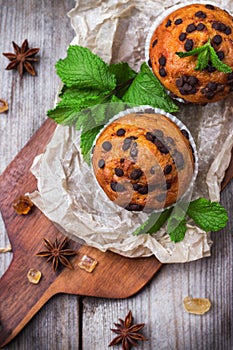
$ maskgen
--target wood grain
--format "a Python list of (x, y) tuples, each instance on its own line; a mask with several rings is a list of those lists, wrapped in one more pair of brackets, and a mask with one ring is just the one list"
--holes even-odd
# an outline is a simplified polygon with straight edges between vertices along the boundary
[[(134, 259), (126, 258), (110, 252), (103, 253), (96, 249), (78, 244), (72, 241), (72, 249), (78, 251), (78, 256), (72, 259), (74, 267), (73, 271), (65, 269), (55, 275), (45, 260), (35, 256), (37, 252), (43, 250), (42, 240), (43, 236), (54, 242), (57, 236), (61, 240), (62, 236), (54, 226), (37, 208), (33, 208), (29, 215), (17, 215), (12, 208), (12, 202), (22, 194), (36, 190), (36, 180), (30, 172), (30, 167), (35, 156), (43, 152), (52, 135), (56, 125), (53, 121), (47, 119), (46, 121), (11, 163), (0, 178), (0, 186), (1, 200), (0, 207), (5, 225), (11, 244), (14, 255), (13, 260), (9, 268), (0, 280), (0, 319), (2, 328), (0, 336), (0, 348), (12, 340), (31, 318), (54, 294), (65, 293), (110, 298), (126, 298), (138, 292), (153, 276), (162, 265), (155, 257)], [(78, 268), (78, 262), (85, 253), (98, 261), (98, 265), (92, 275)], [(43, 272), (43, 279), (37, 287), (27, 282), (26, 275), (30, 268), (35, 268)]]

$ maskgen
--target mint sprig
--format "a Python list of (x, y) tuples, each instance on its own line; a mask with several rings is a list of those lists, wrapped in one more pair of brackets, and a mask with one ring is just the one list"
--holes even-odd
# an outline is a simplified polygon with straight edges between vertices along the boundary
[(59, 96), (60, 100), (57, 104), (55, 108), (48, 111), (47, 115), (59, 124), (70, 125), (75, 125), (76, 129), (81, 131), (81, 140), (80, 145), (83, 157), (86, 162), (90, 165), (90, 154), (93, 142), (96, 136), (101, 129), (113, 116), (129, 107), (145, 104), (163, 109), (168, 112), (175, 112), (179, 109), (167, 94), (158, 79), (154, 77), (145, 63), (141, 67), (140, 73), (136, 73), (127, 63), (123, 62), (108, 65), (98, 56), (92, 53), (89, 49), (79, 46), (69, 46), (67, 53), (67, 57), (58, 61), (56, 65), (57, 73), (63, 82), (63, 86)]
[(176, 52), (177, 55), (181, 58), (198, 55), (197, 59), (197, 63), (195, 69), (195, 70), (199, 70), (201, 71), (203, 70), (211, 63), (213, 67), (217, 69), (219, 71), (225, 73), (231, 73), (232, 71), (231, 67), (224, 63), (220, 60), (212, 45), (211, 44), (211, 40), (209, 39), (206, 44), (205, 44), (190, 51), (186, 52)]
[(225, 227), (227, 222), (228, 218), (227, 212), (223, 206), (216, 202), (212, 202), (204, 198), (200, 198), (190, 203), (187, 212), (188, 216), (193, 219), (198, 226), (202, 229), (206, 231), (217, 231)]
[(220, 204), (216, 202), (212, 202), (204, 198), (200, 198), (193, 201), (188, 204), (186, 203), (177, 204), (177, 206), (172, 209), (167, 209), (160, 214), (161, 220), (158, 216), (160, 215), (157, 213), (152, 213), (144, 223), (133, 232), (133, 235), (137, 235), (147, 233), (151, 234), (155, 233), (167, 222), (166, 230), (170, 237), (173, 242), (178, 242), (184, 239), (187, 228), (187, 220), (191, 218), (195, 223), (198, 226), (203, 230), (207, 232), (212, 231), (217, 231), (225, 227), (227, 223), (228, 217), (226, 209)]
[(116, 80), (114, 75), (110, 72), (107, 64), (98, 56), (94, 54), (87, 48), (75, 45), (76, 46), (69, 46), (67, 53), (67, 57), (64, 59), (60, 59), (55, 65), (58, 75), (66, 86), (70, 87), (75, 85), (80, 89), (96, 89), (100, 91), (110, 91), (114, 89), (116, 85)]
[(132, 103), (136, 105), (151, 105), (152, 107), (156, 107), (165, 110), (165, 111), (173, 113), (178, 111), (178, 107), (173, 101), (167, 94), (162, 85), (154, 75), (149, 68), (145, 62), (141, 66), (140, 71), (136, 77), (123, 97), (123, 101)]

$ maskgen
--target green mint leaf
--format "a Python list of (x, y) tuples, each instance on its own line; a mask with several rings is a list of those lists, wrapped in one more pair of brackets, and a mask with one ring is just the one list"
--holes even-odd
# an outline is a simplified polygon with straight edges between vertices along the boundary
[(171, 240), (176, 243), (181, 241), (184, 239), (185, 235), (187, 229), (186, 222), (185, 218), (182, 219), (174, 217), (175, 216), (170, 216), (168, 220), (167, 227), (167, 232), (169, 235)]
[(148, 233), (152, 234), (157, 232), (164, 224), (168, 218), (171, 212), (171, 209), (167, 209), (160, 213), (152, 213), (145, 222), (134, 231), (133, 232), (132, 234), (135, 236), (142, 234)]
[(204, 50), (198, 54), (197, 64), (196, 65), (195, 70), (203, 70), (208, 66), (210, 58), (210, 54), (208, 49), (206, 49)]
[(183, 58), (191, 56), (197, 55), (201, 53), (207, 49), (208, 49), (207, 44), (206, 44), (202, 46), (201, 46), (187, 52), (176, 52), (176, 56), (177, 55), (181, 58)]
[(79, 113), (79, 117), (76, 126), (77, 130), (82, 128), (81, 140), (80, 145), (82, 154), (85, 161), (90, 165), (90, 156), (93, 144), (97, 134), (110, 119), (115, 115), (124, 110), (128, 107), (125, 103), (121, 102), (111, 102), (119, 99), (113, 96), (112, 96), (110, 101), (106, 103), (98, 104), (88, 108), (80, 112)]
[(173, 101), (166, 93), (165, 89), (159, 81), (153, 74), (145, 62), (141, 66), (140, 72), (134, 79), (132, 83), (122, 99), (123, 101), (131, 103), (135, 105), (150, 105), (154, 107), (159, 108), (171, 113), (178, 111), (178, 107)]
[(94, 128), (90, 129), (87, 131), (82, 133), (81, 136), (80, 146), (84, 161), (89, 165), (90, 165), (91, 161), (91, 152), (94, 140), (100, 131), (102, 127), (103, 126), (97, 126)]
[(198, 226), (206, 232), (211, 231), (217, 231), (225, 227), (228, 219), (228, 215), (226, 210), (223, 206), (216, 202), (212, 202), (204, 198), (200, 198), (191, 202), (189, 205), (187, 212), (190, 218), (192, 218)]
[(230, 67), (226, 64), (225, 64), (220, 60), (211, 44), (211, 40), (209, 39), (207, 43), (190, 51), (186, 52), (176, 52), (177, 55), (181, 58), (187, 57), (195, 55), (198, 55), (197, 62), (195, 69), (195, 70), (199, 70), (201, 71), (205, 69), (208, 65), (210, 60), (213, 67), (214, 67), (219, 71), (225, 73), (231, 73), (232, 71), (231, 67)]
[(76, 86), (74, 85), (70, 87), (67, 87), (65, 84), (62, 88), (60, 93), (59, 96), (62, 100), (75, 99), (79, 99), (77, 100), (88, 98), (92, 96), (102, 97), (108, 94), (109, 92), (107, 91), (103, 93), (103, 92), (96, 89), (80, 89)]
[(137, 73), (125, 62), (119, 62), (121, 63), (111, 64), (109, 67), (109, 71), (116, 76), (116, 85), (117, 85), (115, 93), (117, 97), (122, 98), (129, 86), (133, 80), (137, 75)]
[(98, 56), (94, 54), (88, 49), (84, 47), (78, 46), (70, 46), (67, 51), (67, 57), (64, 59), (60, 59), (56, 64), (57, 74), (61, 79), (63, 83), (69, 87), (76, 85), (80, 89), (96, 89), (100, 91), (111, 91), (115, 88), (116, 84), (116, 80), (114, 74), (111, 73), (107, 64)]
[(77, 99), (66, 99), (62, 100), (58, 103), (54, 109), (50, 110), (47, 112), (47, 116), (49, 117), (59, 124), (68, 125), (70, 125), (76, 123), (79, 116), (79, 112), (82, 110), (101, 102), (102, 100), (103, 99), (98, 96), (93, 95), (88, 98), (84, 98), (79, 100)]
[(117, 85), (121, 85), (122, 84), (128, 80), (137, 76), (137, 73), (125, 62), (119, 62), (121, 63), (111, 64), (109, 67), (109, 71), (116, 76), (116, 83)]
[(210, 59), (213, 66), (214, 67), (219, 71), (225, 73), (231, 73), (232, 71), (231, 67), (230, 67), (226, 64), (225, 64), (220, 60), (215, 51), (213, 47), (211, 45), (209, 49), (210, 55)]

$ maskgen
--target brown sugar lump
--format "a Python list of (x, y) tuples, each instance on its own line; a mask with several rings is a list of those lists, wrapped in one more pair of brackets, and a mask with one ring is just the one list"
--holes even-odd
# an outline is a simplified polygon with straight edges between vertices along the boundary
[(126, 111), (126, 114), (114, 120), (108, 125), (104, 129), (97, 138), (93, 151), (92, 162), (95, 176), (99, 184), (111, 201), (130, 211), (155, 210), (161, 210), (172, 205), (180, 199), (188, 189), (193, 178), (197, 162), (195, 164), (196, 156), (195, 146), (189, 132), (182, 124), (181, 129), (164, 111), (164, 115), (152, 109), (146, 109), (142, 112), (134, 112)]
[[(155, 25), (148, 37), (149, 63), (154, 73), (161, 82), (175, 97), (179, 97), (188, 102), (204, 104), (205, 103), (218, 101), (226, 97), (233, 89), (233, 17), (227, 12), (214, 5), (192, 4), (177, 9), (171, 13), (161, 22)], [(179, 57), (176, 53), (183, 52), (187, 53), (208, 43), (210, 43), (220, 61), (229, 67), (228, 72), (223, 72), (216, 68), (210, 59), (203, 70), (197, 70), (197, 66), (198, 53), (187, 57)]]

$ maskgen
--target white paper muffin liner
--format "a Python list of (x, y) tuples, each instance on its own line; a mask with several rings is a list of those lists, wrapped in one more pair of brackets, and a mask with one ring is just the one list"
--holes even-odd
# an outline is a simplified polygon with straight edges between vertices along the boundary
[[(105, 124), (96, 137), (93, 143), (93, 147), (95, 145), (97, 140), (107, 126), (108, 126), (113, 122), (120, 118), (132, 113), (137, 113), (141, 112), (142, 113), (148, 110), (152, 110), (155, 114), (159, 114), (163, 115), (169, 119), (175, 124), (177, 125), (180, 130), (186, 130), (189, 136), (189, 142), (192, 146), (194, 158), (195, 159), (194, 166), (193, 175), (188, 188), (186, 189), (185, 193), (181, 196), (177, 202), (168, 207), (157, 210), (153, 210), (153, 212), (158, 213), (162, 212), (166, 209), (169, 209), (175, 206), (180, 202), (184, 202), (188, 203), (191, 199), (193, 189), (194, 185), (198, 172), (198, 155), (196, 145), (193, 138), (191, 133), (187, 127), (183, 122), (173, 115), (161, 109), (153, 107), (149, 105), (143, 105), (136, 107), (128, 108), (120, 112), (114, 116)], [(92, 163), (91, 161), (92, 172), (95, 179), (98, 187), (105, 193), (96, 178), (94, 172)], [(123, 207), (122, 210), (126, 210)], [(106, 194), (104, 195), (108, 198)]]
[[(146, 38), (145, 47), (145, 60), (148, 66), (154, 75), (154, 73), (152, 69), (148, 63), (149, 61), (149, 51), (151, 39), (156, 29), (163, 21), (166, 17), (178, 9), (180, 9), (188, 5), (195, 4), (201, 4), (205, 5), (209, 4), (222, 9), (220, 6), (212, 1), (199, 1), (192, 0), (188, 1), (185, 1), (180, 4), (175, 5), (170, 7), (166, 10), (159, 16), (156, 18), (151, 29), (150, 29)], [(182, 103), (191, 103), (189, 102), (188, 102), (184, 99), (177, 97), (171, 97), (175, 100)], [(166, 89), (167, 94), (170, 95), (173, 93), (171, 91)], [(232, 15), (229, 11), (228, 12)]]

